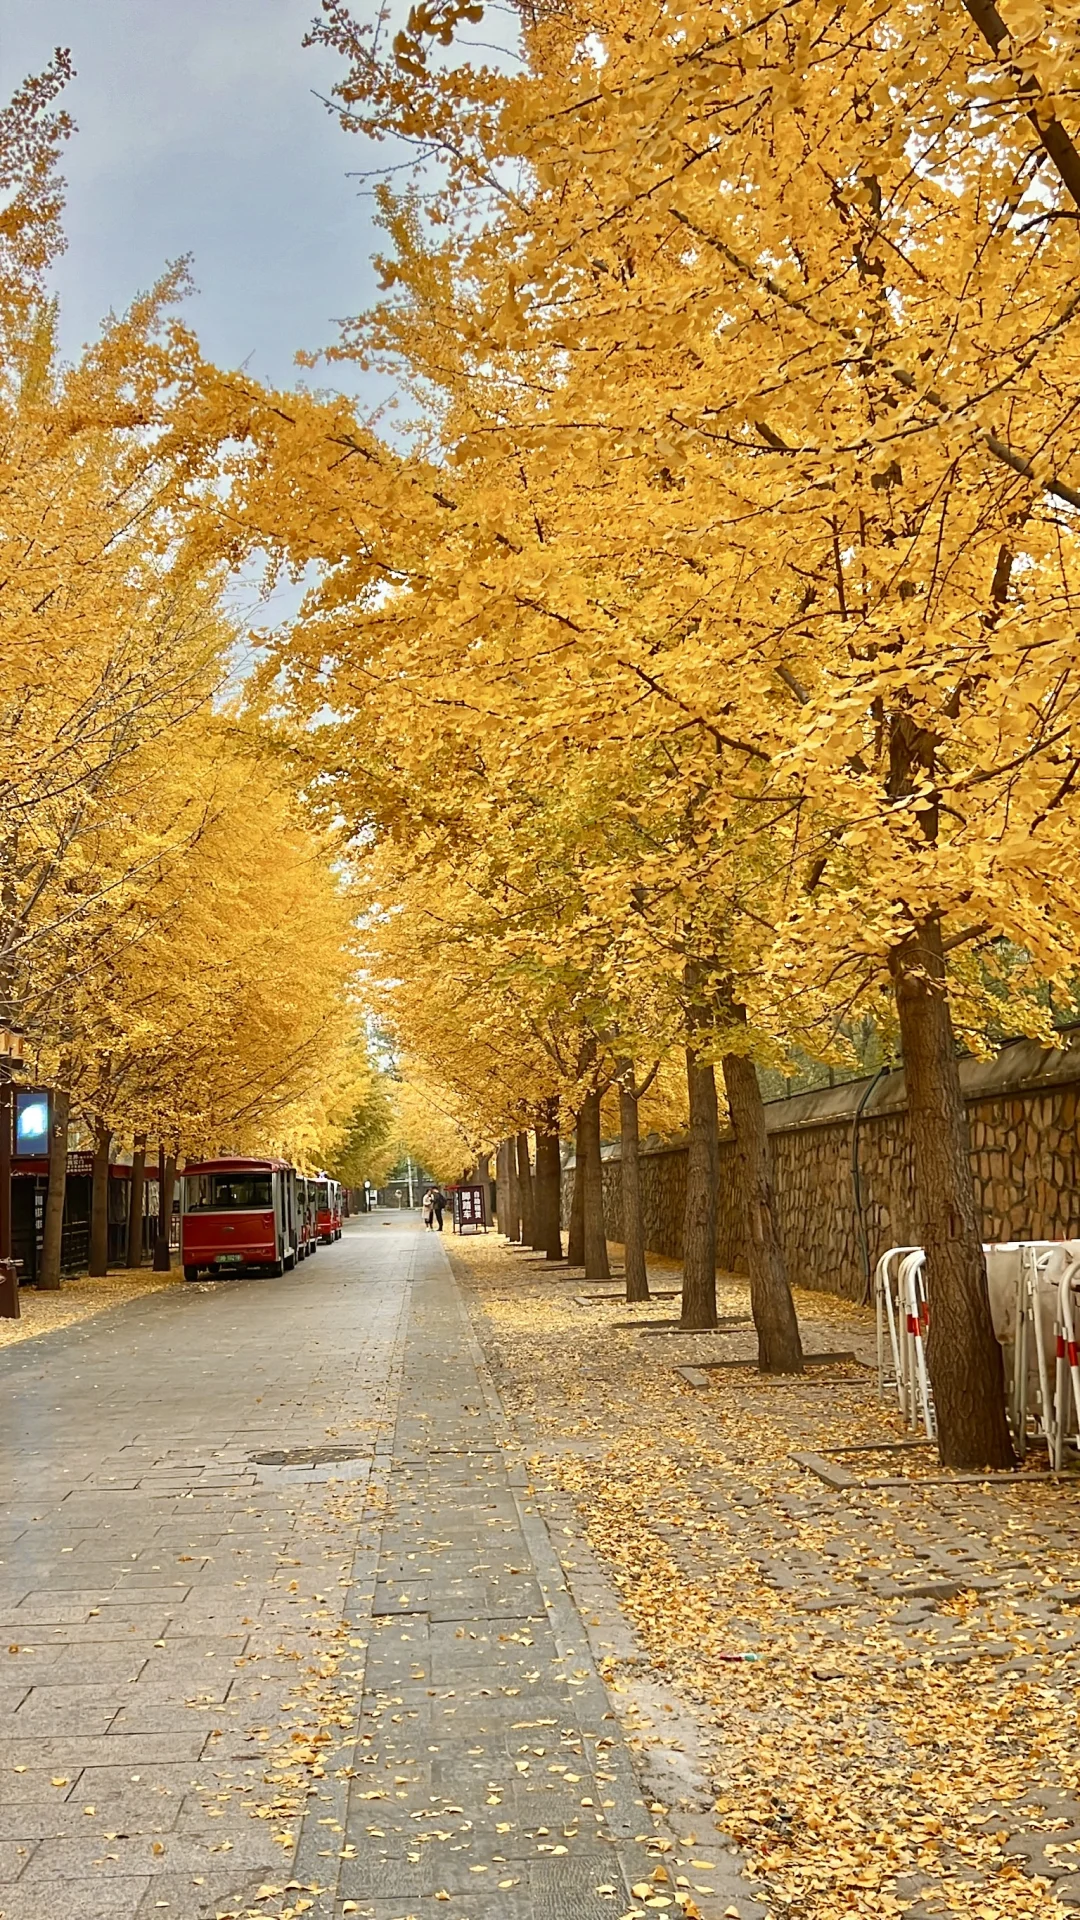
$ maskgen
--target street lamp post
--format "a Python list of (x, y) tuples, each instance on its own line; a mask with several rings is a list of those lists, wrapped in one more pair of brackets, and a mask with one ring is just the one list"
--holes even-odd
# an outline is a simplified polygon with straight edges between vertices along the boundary
[(0, 1318), (20, 1318), (18, 1270), (13, 1254), (12, 1217), (12, 1166), (14, 1133), (15, 1089), (13, 1083), (13, 1066), (25, 1059), (24, 1037), (16, 1030), (6, 1025), (0, 1025)]

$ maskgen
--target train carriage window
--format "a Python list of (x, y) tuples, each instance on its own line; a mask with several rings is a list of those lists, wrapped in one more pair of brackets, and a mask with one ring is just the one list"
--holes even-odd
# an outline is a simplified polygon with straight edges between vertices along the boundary
[(328, 1210), (330, 1202), (329, 1191), (329, 1183), (325, 1181), (318, 1181), (317, 1186), (318, 1206), (323, 1210)]
[(245, 1209), (269, 1209), (272, 1204), (272, 1176), (268, 1173), (246, 1173), (238, 1174), (205, 1173), (187, 1176), (185, 1187), (187, 1212)]

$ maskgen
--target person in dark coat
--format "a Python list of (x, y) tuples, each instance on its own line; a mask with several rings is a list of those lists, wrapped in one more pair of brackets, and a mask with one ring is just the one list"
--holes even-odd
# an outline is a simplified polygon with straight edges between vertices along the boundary
[(433, 1208), (438, 1232), (443, 1232), (443, 1212), (446, 1201), (446, 1197), (440, 1189), (436, 1188), (432, 1194)]

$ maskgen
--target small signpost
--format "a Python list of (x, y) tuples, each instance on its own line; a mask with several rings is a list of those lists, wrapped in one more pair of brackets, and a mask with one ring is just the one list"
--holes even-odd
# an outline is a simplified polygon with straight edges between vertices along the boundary
[(480, 1184), (472, 1186), (459, 1186), (454, 1189), (454, 1230), (460, 1234), (488, 1232), (484, 1187)]

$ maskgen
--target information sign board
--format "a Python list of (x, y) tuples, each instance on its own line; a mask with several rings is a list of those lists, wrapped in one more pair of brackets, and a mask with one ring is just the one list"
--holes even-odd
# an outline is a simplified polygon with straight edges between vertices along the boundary
[(454, 1211), (456, 1229), (460, 1234), (487, 1232), (487, 1224), (484, 1187), (480, 1185), (456, 1187), (454, 1195), (455, 1206)]
[(16, 1093), (15, 1154), (22, 1157), (48, 1158), (51, 1116), (51, 1098), (48, 1090), (34, 1089), (18, 1089)]

